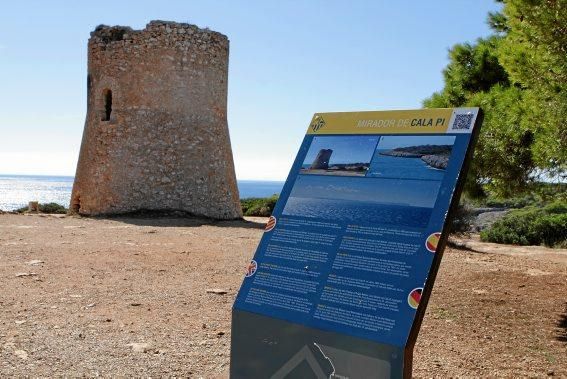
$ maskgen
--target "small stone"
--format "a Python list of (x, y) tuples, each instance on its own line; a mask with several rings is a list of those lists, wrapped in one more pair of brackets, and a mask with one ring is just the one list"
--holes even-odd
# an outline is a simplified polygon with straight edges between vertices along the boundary
[(227, 292), (229, 291), (222, 289), (218, 288), (214, 288), (212, 289), (207, 289), (206, 292), (209, 293), (217, 294), (221, 295), (229, 293)]
[(150, 349), (150, 345), (147, 343), (131, 343), (129, 344), (128, 344), (134, 352), (145, 353)]
[(24, 350), (15, 350), (14, 353), (16, 356), (24, 360), (26, 360), (28, 357), (28, 353)]
[(132, 303), (129, 305), (136, 307), (136, 306), (140, 306), (143, 304), (139, 303)]
[(15, 320), (15, 322), (17, 325), (21, 325), (25, 323), (26, 323), (27, 320)]
[(38, 259), (34, 260), (33, 260), (26, 262), (28, 265), (39, 265), (45, 262), (41, 260), (36, 260)]
[(217, 331), (217, 336), (220, 337), (226, 334), (225, 333), (224, 331), (219, 331), (218, 333)]
[(91, 308), (95, 306), (96, 304), (97, 303), (92, 303), (85, 306), (87, 308)]
[(29, 272), (22, 272), (20, 273), (16, 273), (15, 276), (18, 277), (22, 277), (35, 276), (38, 274), (34, 272), (27, 273)]

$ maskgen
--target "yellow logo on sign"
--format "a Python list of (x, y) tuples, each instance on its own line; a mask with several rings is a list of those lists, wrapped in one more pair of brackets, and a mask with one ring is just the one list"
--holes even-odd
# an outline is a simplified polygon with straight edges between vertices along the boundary
[(313, 121), (310, 126), (313, 132), (316, 132), (325, 126), (325, 122), (321, 116), (315, 116), (314, 120)]

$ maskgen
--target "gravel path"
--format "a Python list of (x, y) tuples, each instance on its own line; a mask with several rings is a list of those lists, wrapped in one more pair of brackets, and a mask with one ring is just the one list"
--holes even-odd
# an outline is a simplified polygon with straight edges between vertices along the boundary
[[(226, 372), (229, 364), (230, 309), (242, 279), (243, 268), (253, 254), (261, 234), (262, 218), (249, 222), (228, 222), (210, 223), (198, 220), (121, 218), (108, 220), (47, 216), (4, 215), (0, 218), (0, 377), (77, 376), (143, 376), (216, 377)], [(514, 249), (505, 249), (504, 254), (447, 249), (414, 354), (414, 375), (418, 377), (567, 376), (567, 261), (553, 258), (547, 249), (531, 248), (528, 254), (510, 254)]]

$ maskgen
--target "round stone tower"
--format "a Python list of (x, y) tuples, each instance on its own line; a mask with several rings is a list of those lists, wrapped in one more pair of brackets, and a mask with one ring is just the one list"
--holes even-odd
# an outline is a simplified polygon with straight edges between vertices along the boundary
[(140, 210), (181, 210), (194, 215), (220, 219), (242, 218), (227, 122), (228, 38), (222, 34), (187, 24), (151, 20), (144, 30), (133, 30), (128, 27), (99, 26), (91, 34), (88, 45), (88, 107), (79, 160), (70, 205), (71, 210), (86, 215), (120, 214)]
[(330, 149), (321, 149), (318, 153), (312, 164), (311, 163), (310, 169), (328, 169), (331, 156), (334, 150)]

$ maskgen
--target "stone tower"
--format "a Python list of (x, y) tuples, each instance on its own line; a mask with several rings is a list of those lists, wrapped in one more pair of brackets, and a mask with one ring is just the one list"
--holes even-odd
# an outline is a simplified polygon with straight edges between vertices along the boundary
[(330, 149), (321, 149), (318, 153), (316, 157), (310, 167), (310, 169), (328, 169), (331, 156), (334, 150)]
[(140, 210), (181, 210), (196, 215), (219, 219), (242, 218), (226, 116), (229, 42), (226, 36), (219, 33), (187, 24), (151, 20), (144, 30), (133, 30), (128, 27), (99, 26), (91, 34), (88, 45), (88, 102), (85, 126), (70, 206), (71, 210), (86, 215), (117, 214)]

